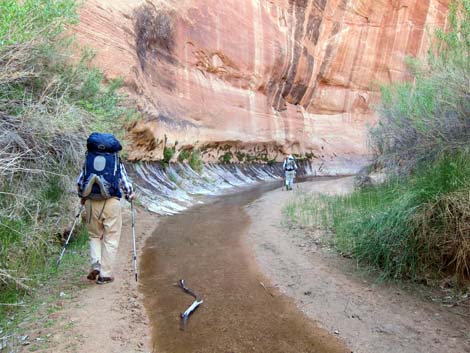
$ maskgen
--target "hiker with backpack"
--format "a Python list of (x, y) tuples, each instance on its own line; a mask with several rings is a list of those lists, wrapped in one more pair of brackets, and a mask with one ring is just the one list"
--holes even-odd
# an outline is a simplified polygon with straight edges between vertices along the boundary
[(85, 206), (86, 214), (86, 223), (90, 238), (91, 270), (86, 278), (100, 284), (111, 283), (114, 279), (112, 271), (114, 262), (119, 244), (121, 233), (122, 222), (120, 201), (123, 192), (126, 199), (130, 202), (135, 198), (133, 187), (122, 162), (118, 154), (122, 147), (119, 141), (111, 134), (93, 132), (87, 139), (87, 152), (83, 168), (77, 181), (78, 195)]
[(296, 174), (297, 166), (294, 158), (292, 155), (288, 155), (288, 157), (284, 160), (283, 167), (285, 174), (285, 182), (286, 190), (292, 190), (293, 182)]

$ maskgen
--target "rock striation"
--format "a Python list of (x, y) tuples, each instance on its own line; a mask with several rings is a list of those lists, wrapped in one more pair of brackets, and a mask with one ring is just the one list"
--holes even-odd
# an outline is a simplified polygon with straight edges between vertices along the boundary
[(75, 29), (80, 42), (96, 49), (96, 61), (109, 78), (122, 77), (127, 90), (146, 118), (130, 126), (131, 145), (130, 159), (160, 160), (165, 146), (175, 147), (176, 152), (199, 148), (206, 160), (243, 161), (281, 160), (287, 152), (326, 160), (367, 156), (367, 126), (376, 119), (372, 109), (378, 98), (378, 84), (407, 79), (405, 57), (425, 55), (433, 28), (445, 26), (449, 0), (225, 0), (182, 0), (110, 1), (88, 0), (81, 11), (81, 20)]

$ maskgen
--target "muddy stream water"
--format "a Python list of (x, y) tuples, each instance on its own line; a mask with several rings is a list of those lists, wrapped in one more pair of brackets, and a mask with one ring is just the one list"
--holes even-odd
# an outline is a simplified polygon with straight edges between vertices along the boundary
[[(269, 282), (259, 271), (252, 254), (245, 244), (244, 239), (250, 219), (244, 210), (245, 206), (273, 188), (279, 187), (279, 183), (270, 183), (246, 190), (240, 193), (222, 196), (209, 203), (194, 207), (184, 213), (162, 218), (154, 234), (147, 241), (141, 261), (141, 289), (144, 294), (144, 302), (152, 327), (153, 353), (243, 353), (250, 352), (309, 353), (350, 352), (341, 342), (317, 327), (302, 314), (289, 299), (269, 287)], [(176, 285), (180, 279), (184, 279), (187, 286), (199, 294), (205, 302), (189, 318), (187, 328), (183, 331), (180, 326), (180, 314), (192, 303), (193, 298)]]

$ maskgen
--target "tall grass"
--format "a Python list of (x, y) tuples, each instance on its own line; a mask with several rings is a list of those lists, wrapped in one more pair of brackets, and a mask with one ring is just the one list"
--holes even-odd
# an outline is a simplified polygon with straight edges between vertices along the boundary
[(448, 29), (437, 31), (427, 61), (409, 60), (408, 64), (414, 77), (413, 82), (397, 83), (382, 88), (382, 102), (379, 108), (379, 123), (370, 130), (371, 141), (376, 153), (376, 166), (384, 166), (389, 173), (389, 178), (383, 185), (359, 189), (347, 196), (335, 197), (305, 196), (286, 206), (285, 211), (291, 222), (307, 226), (314, 226), (318, 222), (333, 231), (335, 245), (341, 253), (356, 258), (361, 263), (371, 265), (380, 270), (383, 278), (407, 279), (431, 283), (444, 277), (451, 277), (460, 282), (470, 279), (470, 0), (457, 0), (451, 4)]
[(422, 167), (409, 178), (392, 178), (384, 185), (356, 191), (351, 195), (326, 199), (328, 210), (326, 221), (336, 235), (336, 245), (341, 252), (351, 255), (359, 260), (381, 269), (385, 277), (414, 279), (437, 278), (448, 275), (463, 279), (470, 276), (470, 162), (469, 153), (463, 153), (451, 158), (443, 158), (433, 165)]
[(385, 184), (356, 190), (351, 194), (344, 196), (301, 195), (283, 209), (290, 223), (306, 227), (324, 227), (334, 234), (334, 244), (342, 255), (354, 257), (361, 263), (370, 265), (381, 270), (382, 278), (406, 279), (431, 283), (444, 277), (452, 277), (460, 281), (470, 278), (470, 150), (450, 157), (443, 157), (433, 164), (422, 166), (409, 177), (392, 177)]
[(371, 142), (377, 153), (377, 160), (387, 166), (410, 170), (423, 161), (431, 162), (443, 153), (452, 153), (468, 145), (470, 138), (470, 0), (457, 0), (450, 5), (449, 26), (447, 30), (437, 30), (433, 40), (434, 44), (430, 50), (426, 62), (409, 58), (408, 65), (410, 72), (414, 77), (413, 81), (400, 84), (396, 83), (382, 87), (382, 100), (378, 109), (380, 117), (378, 124), (371, 131)]
[[(121, 81), (115, 81), (105, 84), (102, 72), (90, 64), (94, 56), (86, 49), (78, 62), (70, 60), (79, 50), (63, 32), (66, 27), (76, 22), (76, 2), (71, 0), (0, 0), (0, 304), (27, 293), (35, 284), (34, 278), (44, 270), (49, 262), (54, 261), (60, 244), (55, 234), (62, 232), (73, 216), (73, 204), (76, 200), (74, 181), (83, 162), (85, 141), (89, 132), (96, 130), (121, 134), (123, 123), (134, 115), (133, 110), (127, 108), (123, 97), (117, 91)], [(4, 317), (4, 310), (11, 307), (0, 305), (0, 317)]]

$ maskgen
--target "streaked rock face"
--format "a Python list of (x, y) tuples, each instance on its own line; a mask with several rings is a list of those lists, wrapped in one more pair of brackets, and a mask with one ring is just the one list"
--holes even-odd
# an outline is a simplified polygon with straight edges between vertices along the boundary
[(373, 105), (378, 99), (376, 84), (406, 79), (405, 56), (423, 56), (429, 45), (429, 34), (436, 26), (445, 26), (448, 0), (187, 0), (107, 1), (89, 0), (81, 12), (81, 22), (76, 28), (79, 41), (97, 49), (97, 62), (109, 77), (124, 77), (126, 88), (149, 118), (132, 126), (133, 147), (130, 156), (135, 159), (161, 159), (164, 145), (172, 146), (177, 142), (176, 150), (199, 147), (207, 159), (244, 159), (242, 153), (264, 160), (281, 159), (285, 153), (312, 153), (319, 158), (330, 159), (339, 156), (363, 156), (368, 154), (366, 139), (367, 124), (374, 121)]

